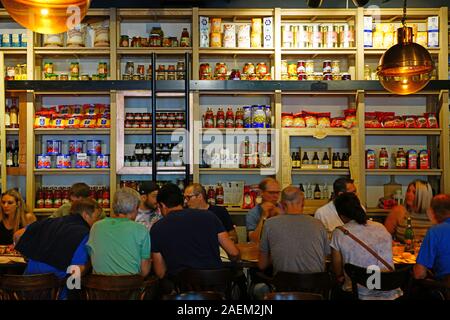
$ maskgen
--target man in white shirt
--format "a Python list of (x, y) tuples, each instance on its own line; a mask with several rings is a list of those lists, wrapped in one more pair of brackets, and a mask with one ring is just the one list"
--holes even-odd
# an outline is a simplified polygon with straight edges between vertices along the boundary
[(356, 195), (357, 191), (354, 184), (354, 180), (347, 178), (340, 178), (335, 180), (333, 184), (333, 189), (334, 193), (333, 196), (333, 200), (321, 207), (316, 210), (314, 217), (317, 219), (321, 220), (327, 230), (330, 235), (336, 227), (344, 225), (337, 212), (334, 203), (334, 199), (341, 194), (345, 192), (355, 193)]

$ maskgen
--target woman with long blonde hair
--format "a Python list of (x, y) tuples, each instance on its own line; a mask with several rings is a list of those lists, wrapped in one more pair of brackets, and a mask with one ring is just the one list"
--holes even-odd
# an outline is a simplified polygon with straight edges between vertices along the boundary
[(37, 220), (33, 213), (28, 213), (25, 203), (20, 193), (15, 189), (9, 189), (1, 195), (0, 210), (0, 245), (8, 245), (13, 244), (13, 233)]
[(386, 219), (385, 224), (386, 229), (398, 240), (403, 241), (408, 217), (410, 217), (415, 237), (418, 240), (422, 240), (424, 237), (427, 231), (433, 224), (429, 219), (427, 215), (427, 211), (431, 204), (431, 201), (433, 197), (432, 187), (428, 182), (421, 180), (415, 180), (409, 184), (405, 196), (404, 205), (398, 205), (393, 208)]

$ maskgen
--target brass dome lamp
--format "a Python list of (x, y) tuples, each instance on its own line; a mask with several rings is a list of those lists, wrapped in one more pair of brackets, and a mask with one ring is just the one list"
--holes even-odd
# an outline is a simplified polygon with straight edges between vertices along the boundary
[(4, 7), (14, 20), (24, 27), (33, 31), (44, 34), (55, 34), (64, 32), (80, 23), (85, 16), (89, 7), (91, 0), (1, 0)]
[(418, 92), (426, 86), (431, 79), (431, 75), (434, 68), (434, 64), (430, 54), (423, 46), (413, 42), (413, 35), (412, 28), (406, 26), (406, 0), (404, 0), (402, 23), (402, 27), (397, 30), (398, 36), (398, 43), (387, 50), (380, 59), (377, 71), (380, 82), (385, 89), (393, 93), (401, 95), (406, 95)]

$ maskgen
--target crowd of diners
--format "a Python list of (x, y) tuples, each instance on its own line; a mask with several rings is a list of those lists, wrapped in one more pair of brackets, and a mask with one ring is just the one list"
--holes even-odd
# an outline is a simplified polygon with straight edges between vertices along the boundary
[[(176, 185), (169, 183), (161, 187), (152, 182), (143, 182), (138, 191), (125, 187), (118, 190), (113, 196), (111, 216), (107, 217), (96, 201), (89, 198), (89, 186), (84, 183), (75, 183), (70, 190), (70, 203), (58, 208), (50, 218), (39, 220), (27, 210), (21, 195), (15, 188), (1, 194), (0, 219), (0, 245), (11, 245), (27, 259), (25, 275), (52, 273), (61, 279), (67, 277), (68, 266), (79, 266), (82, 274), (157, 276), (162, 294), (174, 293), (176, 289), (175, 278), (181, 271), (187, 269), (224, 269), (220, 247), (232, 262), (240, 261), (236, 229), (226, 208), (208, 204), (205, 188), (197, 182), (188, 186), (182, 192)], [(361, 205), (353, 179), (339, 178), (333, 183), (333, 196), (327, 204), (317, 210), (313, 216), (303, 213), (304, 196), (298, 187), (290, 186), (283, 189), (275, 178), (265, 178), (258, 184), (262, 201), (246, 214), (247, 240), (259, 247), (258, 268), (264, 271), (271, 270), (272, 274), (279, 272), (308, 273), (331, 271), (336, 282), (333, 297), (337, 299), (347, 299), (351, 290), (351, 281), (344, 271), (344, 265), (349, 263), (364, 268), (375, 265), (386, 273), (394, 268), (392, 245), (393, 240), (402, 241), (405, 233), (407, 218), (411, 220), (415, 238), (421, 245), (411, 276), (417, 279), (431, 277), (438, 281), (450, 276), (450, 195), (444, 194), (433, 195), (431, 186), (426, 181), (416, 180), (408, 185), (404, 203), (393, 208), (383, 224), (368, 219), (365, 208)], [(358, 286), (358, 298), (369, 300), (392, 300), (402, 296), (402, 290), (377, 291)], [(262, 283), (251, 286), (250, 297), (261, 299), (270, 289)], [(68, 299), (68, 292), (66, 288), (60, 292), (59, 299)], [(377, 254), (375, 255), (354, 239), (358, 239)]]

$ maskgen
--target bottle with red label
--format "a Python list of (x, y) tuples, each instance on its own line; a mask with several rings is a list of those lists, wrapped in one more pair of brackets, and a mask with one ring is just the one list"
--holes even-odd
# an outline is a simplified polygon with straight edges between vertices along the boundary
[(225, 128), (225, 114), (222, 108), (219, 108), (216, 117), (216, 128)]
[(404, 148), (399, 148), (398, 152), (397, 150), (396, 163), (396, 169), (406, 169), (406, 164), (407, 166), (406, 159), (406, 155), (403, 149)]
[(387, 151), (386, 148), (382, 148), (380, 151), (379, 158), (379, 169), (389, 169), (389, 156)]
[(97, 201), (100, 207), (104, 206), (103, 205), (103, 188), (101, 187), (100, 186), (97, 190)]
[(211, 108), (208, 108), (205, 115), (204, 122), (204, 127), (207, 128), (214, 128), (214, 114)]
[(62, 205), (67, 204), (65, 203), (70, 203), (70, 196), (69, 187), (68, 189), (67, 187), (63, 189), (62, 198)]
[(46, 208), (53, 208), (53, 190), (49, 189), (48, 188), (45, 195), (44, 206)]
[(240, 108), (238, 108), (236, 112), (235, 119), (235, 128), (244, 128), (244, 113), (242, 109)]
[(36, 199), (36, 208), (40, 208), (40, 209), (45, 207), (44, 191), (40, 188), (39, 188), (37, 192)]
[(421, 150), (419, 154), (419, 168), (422, 169), (429, 169), (430, 165), (429, 167), (430, 162), (429, 159), (429, 154), (428, 150)]
[(221, 183), (218, 183), (215, 193), (216, 193), (216, 204), (219, 205), (223, 205), (224, 203), (224, 191), (223, 187)]
[(408, 150), (407, 155), (407, 168), (410, 169), (414, 170), (417, 169), (418, 159), (418, 155), (416, 150), (410, 149), (412, 150)]
[(230, 106), (227, 110), (226, 115), (225, 127), (228, 128), (233, 128), (235, 127), (234, 114), (233, 110)]
[(110, 206), (110, 191), (108, 187), (106, 187), (103, 192), (103, 200), (102, 207), (105, 208), (109, 208)]
[(255, 199), (252, 194), (250, 187), (251, 186), (244, 186), (243, 202), (242, 207), (244, 209), (250, 209), (254, 207), (255, 205)]
[(211, 185), (208, 190), (208, 195), (207, 193), (208, 199), (208, 203), (211, 205), (215, 205), (216, 202), (215, 197), (215, 191), (213, 187)]
[(54, 198), (53, 207), (55, 208), (59, 208), (62, 204), (62, 194), (60, 189), (58, 187), (54, 192)]

